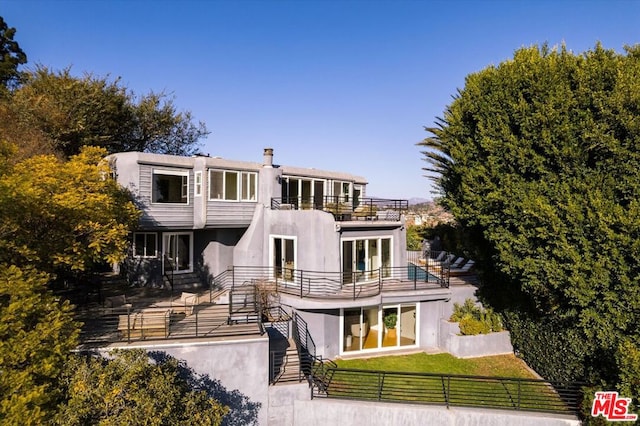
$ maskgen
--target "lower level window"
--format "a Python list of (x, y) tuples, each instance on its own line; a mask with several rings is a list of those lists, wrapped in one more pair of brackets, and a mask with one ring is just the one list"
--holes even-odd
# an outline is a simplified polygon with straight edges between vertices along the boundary
[(400, 305), (382, 305), (357, 308), (344, 309), (342, 317), (343, 328), (342, 333), (343, 342), (342, 346), (343, 352), (406, 346), (413, 346), (417, 344), (417, 304), (402, 304)]
[(134, 233), (134, 255), (137, 257), (157, 257), (157, 235), (154, 233)]

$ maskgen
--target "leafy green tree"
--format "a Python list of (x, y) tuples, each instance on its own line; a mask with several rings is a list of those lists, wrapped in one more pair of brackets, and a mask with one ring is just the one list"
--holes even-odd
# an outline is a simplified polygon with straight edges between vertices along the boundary
[(135, 224), (139, 214), (128, 193), (109, 177), (109, 166), (103, 159), (106, 153), (103, 149), (88, 146), (78, 155), (65, 162), (53, 156), (36, 156), (10, 167), (5, 156), (4, 168), (9, 170), (0, 179), (0, 262), (21, 267), (34, 267), (43, 272), (52, 273), (83, 271), (103, 262), (117, 262), (123, 257), (128, 246), (128, 235)]
[(19, 66), (27, 62), (27, 57), (14, 38), (17, 29), (9, 27), (0, 15), (0, 87), (9, 88), (16, 84), (20, 79), (21, 74), (18, 70)]
[(418, 251), (422, 249), (422, 242), (423, 238), (422, 233), (422, 227), (414, 225), (411, 225), (407, 227), (406, 235), (407, 243), (407, 250)]
[[(209, 133), (203, 123), (194, 124), (191, 112), (178, 112), (172, 101), (163, 94), (152, 93), (138, 97), (126, 89), (117, 78), (113, 81), (88, 74), (80, 78), (72, 75), (70, 69), (55, 72), (41, 66), (26, 75), (24, 83), (14, 91), (4, 114), (13, 117), (17, 125), (3, 130), (0, 125), (0, 136), (22, 147), (24, 132), (28, 132), (43, 141), (44, 154), (50, 152), (50, 147), (65, 158), (79, 153), (82, 147), (87, 145), (103, 147), (110, 153), (126, 151), (153, 152), (180, 155), (190, 155), (197, 151), (199, 140)], [(33, 149), (33, 144), (28, 144), (29, 148)]]
[[(444, 197), (443, 201), (465, 230), (485, 271), (495, 271), (494, 279), (483, 282), (486, 293), (503, 295), (505, 300), (525, 302), (519, 309), (528, 308), (529, 320), (571, 329), (572, 340), (561, 344), (574, 347), (569, 352), (580, 355), (585, 375), (605, 380), (611, 387), (620, 380), (621, 369), (614, 364), (622, 341), (628, 336), (638, 340), (640, 317), (640, 107), (640, 47), (627, 47), (624, 55), (598, 46), (582, 54), (574, 54), (565, 48), (532, 47), (517, 50), (512, 59), (470, 75), (435, 127), (427, 129), (432, 135), (421, 143), (424, 157)], [(562, 370), (563, 365), (548, 366), (549, 371)]]
[(77, 345), (78, 328), (73, 319), (70, 305), (54, 297), (47, 288), (48, 276), (28, 268), (22, 270), (14, 266), (0, 264), (0, 423), (6, 425), (37, 425), (52, 417), (56, 409), (58, 395), (57, 388), (57, 380), (71, 351)]
[(63, 376), (62, 384), (66, 392), (66, 400), (61, 406), (55, 422), (62, 425), (84, 425), (89, 424), (112, 425), (168, 425), (179, 424), (202, 425), (219, 425), (229, 409), (209, 397), (204, 390), (192, 389), (187, 381), (181, 377), (178, 361), (174, 358), (169, 358), (160, 362), (150, 362), (148, 355), (144, 350), (121, 350), (113, 352), (114, 358), (109, 360), (98, 356), (81, 357), (75, 355), (69, 363)]

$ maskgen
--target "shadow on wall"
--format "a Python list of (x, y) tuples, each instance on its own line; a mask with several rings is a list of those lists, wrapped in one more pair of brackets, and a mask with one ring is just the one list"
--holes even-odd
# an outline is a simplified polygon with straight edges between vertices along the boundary
[[(178, 369), (181, 376), (193, 389), (204, 391), (212, 398), (216, 399), (220, 403), (229, 407), (230, 411), (223, 419), (222, 426), (235, 426), (258, 425), (258, 414), (262, 404), (259, 402), (253, 402), (246, 396), (237, 390), (229, 391), (218, 380), (212, 379), (207, 375), (202, 375), (197, 373), (192, 369), (186, 365), (184, 361), (180, 360)], [(164, 362), (172, 356), (160, 351), (151, 351), (149, 354), (150, 358), (157, 362)]]

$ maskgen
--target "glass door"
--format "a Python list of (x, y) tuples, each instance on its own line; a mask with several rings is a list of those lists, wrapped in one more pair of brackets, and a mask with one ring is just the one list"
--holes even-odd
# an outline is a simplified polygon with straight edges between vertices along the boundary
[(293, 281), (295, 269), (295, 239), (279, 237), (273, 237), (273, 264), (276, 277), (289, 281)]
[(163, 254), (164, 260), (163, 265), (164, 273), (171, 269), (175, 272), (192, 272), (193, 257), (192, 252), (192, 233), (163, 233)]

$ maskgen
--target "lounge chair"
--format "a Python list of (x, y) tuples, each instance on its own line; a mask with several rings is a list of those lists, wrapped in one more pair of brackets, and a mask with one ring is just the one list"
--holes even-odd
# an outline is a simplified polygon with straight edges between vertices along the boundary
[(465, 263), (466, 259), (463, 257), (458, 257), (450, 266), (451, 269), (461, 268), (464, 263)]
[(473, 260), (469, 260), (463, 267), (459, 268), (454, 268), (450, 269), (449, 274), (453, 276), (457, 275), (461, 275), (472, 274), (471, 269), (474, 267), (475, 263)]

